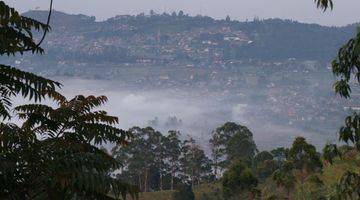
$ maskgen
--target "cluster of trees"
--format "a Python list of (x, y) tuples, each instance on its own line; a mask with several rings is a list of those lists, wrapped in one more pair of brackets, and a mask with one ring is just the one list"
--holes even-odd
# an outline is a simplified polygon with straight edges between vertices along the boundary
[[(305, 138), (301, 137), (297, 137), (289, 148), (280, 147), (272, 150), (259, 152), (253, 157), (233, 157), (229, 162), (228, 166), (224, 168), (223, 173), (212, 184), (220, 184), (221, 192), (214, 190), (205, 195), (201, 196), (203, 200), (226, 200), (249, 199), (329, 199), (334, 200), (347, 199), (351, 200), (356, 199), (360, 196), (360, 177), (358, 170), (352, 171), (347, 171), (334, 183), (328, 183), (323, 174), (324, 167), (329, 167), (335, 163), (344, 162), (354, 159), (359, 153), (359, 149), (355, 146), (344, 145), (339, 147), (333, 144), (329, 144), (324, 147), (322, 153), (318, 152), (315, 147), (307, 142)], [(359, 162), (355, 162), (350, 165), (349, 169), (358, 167)], [(238, 148), (242, 148), (247, 145), (241, 144)]]
[(182, 142), (180, 132), (176, 131), (169, 131), (166, 136), (150, 127), (142, 128), (134, 127), (128, 130), (133, 134), (129, 144), (126, 147), (116, 146), (112, 149), (112, 156), (123, 163), (118, 177), (123, 180), (137, 185), (140, 190), (146, 192), (160, 190), (172, 190), (181, 183), (189, 183), (192, 187), (201, 183), (210, 181), (213, 177), (211, 171), (211, 161), (206, 155), (204, 151), (195, 140), (191, 138)]
[[(149, 127), (143, 129), (136, 127), (130, 130), (134, 135), (133, 144), (125, 148), (114, 147), (113, 154), (118, 159), (127, 161), (119, 176), (123, 179), (138, 185), (144, 191), (151, 191), (167, 189), (177, 189), (172, 199), (187, 200), (194, 199), (192, 189), (202, 183), (209, 183), (215, 185), (220, 185), (221, 191), (213, 190), (199, 197), (204, 200), (271, 199), (356, 199), (360, 196), (359, 192), (360, 186), (360, 177), (357, 171), (346, 171), (335, 184), (327, 183), (323, 176), (324, 167), (333, 165), (335, 160), (339, 163), (343, 159), (353, 159), (359, 152), (356, 134), (348, 136), (354, 145), (344, 145), (340, 147), (334, 144), (328, 144), (323, 148), (322, 153), (318, 152), (314, 146), (306, 141), (304, 137), (297, 137), (289, 148), (281, 147), (268, 151), (258, 151), (251, 132), (247, 127), (232, 122), (228, 122), (213, 131), (213, 135), (209, 142), (211, 151), (211, 159), (207, 158), (203, 151), (195, 143), (192, 139), (183, 141), (179, 140), (180, 133), (172, 130), (165, 136)], [(151, 189), (142, 188), (147, 184), (144, 180), (151, 184)], [(345, 134), (341, 133), (340, 140), (345, 141)], [(357, 125), (352, 119), (348, 124)], [(356, 167), (357, 163), (350, 166)], [(146, 178), (152, 176), (152, 180)]]

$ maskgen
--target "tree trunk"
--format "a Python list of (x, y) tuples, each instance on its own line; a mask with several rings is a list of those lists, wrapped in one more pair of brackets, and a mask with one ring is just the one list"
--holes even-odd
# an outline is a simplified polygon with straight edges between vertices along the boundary
[(163, 184), (162, 173), (160, 173), (160, 188), (159, 188), (161, 192), (163, 189)]
[(248, 200), (253, 200), (254, 199), (253, 194), (250, 190), (248, 193)]
[(171, 176), (171, 190), (174, 190), (174, 174), (172, 171)]
[(218, 165), (217, 162), (218, 161), (215, 161), (214, 168), (214, 173), (216, 180), (218, 177), (218, 166), (216, 165)]
[(148, 169), (146, 169), (145, 171), (145, 175), (144, 190), (146, 192), (148, 192)]
[(139, 174), (138, 177), (139, 191), (142, 191), (141, 176), (141, 174)]
[(301, 172), (301, 176), (300, 174), (301, 178), (300, 176), (301, 188), (301, 195), (303, 200), (305, 200), (304, 190), (304, 186), (306, 177), (306, 173), (305, 169), (302, 169)]

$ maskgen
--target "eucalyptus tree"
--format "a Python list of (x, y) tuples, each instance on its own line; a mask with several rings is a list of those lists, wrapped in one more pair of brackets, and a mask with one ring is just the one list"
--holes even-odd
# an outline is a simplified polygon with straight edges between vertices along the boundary
[[(227, 122), (213, 131), (213, 135), (210, 140), (212, 155), (214, 163), (214, 168), (218, 171), (225, 168), (230, 165), (231, 162), (236, 160), (241, 159), (249, 161), (254, 157), (257, 151), (256, 145), (253, 139), (253, 135), (251, 131), (247, 127), (237, 124), (233, 122)], [(220, 172), (216, 172), (217, 174)]]
[(180, 158), (182, 151), (182, 143), (180, 139), (179, 140), (180, 132), (171, 130), (166, 137), (164, 147), (165, 145), (166, 160), (168, 171), (170, 174), (170, 189), (174, 191), (174, 180), (175, 178), (179, 178), (181, 166)]
[(191, 186), (199, 185), (201, 183), (208, 180), (211, 175), (212, 170), (211, 169), (211, 160), (207, 157), (205, 153), (196, 142), (193, 138), (188, 139), (190, 140), (185, 140), (183, 145), (182, 146), (182, 153), (180, 161), (181, 163), (181, 167), (182, 175), (183, 175), (186, 182), (190, 182)]
[(310, 176), (313, 173), (317, 172), (321, 172), (323, 166), (320, 157), (319, 153), (316, 152), (316, 148), (305, 140), (305, 138), (299, 137), (297, 137), (294, 141), (289, 151), (287, 156), (287, 160), (292, 163), (294, 171), (295, 169), (296, 171), (295, 172), (299, 174), (301, 188), (301, 192), (304, 199), (304, 186), (306, 178)]
[(149, 185), (150, 181), (150, 177), (152, 176), (153, 169), (159, 170), (160, 179), (159, 188), (162, 188), (162, 175), (166, 172), (165, 163), (165, 148), (163, 145), (164, 140), (164, 136), (159, 132), (155, 130), (151, 127), (142, 128), (138, 127), (133, 127), (128, 130), (132, 136), (130, 140), (128, 145), (124, 147), (120, 146), (116, 146), (112, 149), (112, 153), (115, 158), (119, 160), (123, 160), (124, 164), (121, 171), (120, 177), (137, 184), (141, 192), (142, 191), (146, 192), (150, 189)]

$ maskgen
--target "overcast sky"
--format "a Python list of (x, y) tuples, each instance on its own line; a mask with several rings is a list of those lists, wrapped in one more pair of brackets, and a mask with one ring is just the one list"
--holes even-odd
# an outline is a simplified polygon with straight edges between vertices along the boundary
[[(84, 14), (94, 16), (99, 20), (103, 20), (121, 14), (137, 14), (141, 12), (147, 13), (152, 9), (158, 13), (183, 10), (187, 14), (194, 15), (198, 14), (210, 16), (216, 18), (225, 18), (227, 14), (233, 19), (237, 19), (242, 21), (247, 19), (251, 20), (255, 17), (264, 18), (276, 18), (291, 19), (303, 22), (313, 23), (317, 23), (325, 25), (344, 25), (356, 22), (360, 22), (360, 0), (334, 0), (335, 8), (332, 12), (324, 12), (317, 10), (313, 0), (54, 0), (54, 9), (74, 14)], [(9, 4), (22, 12), (32, 9), (47, 9), (49, 0), (4, 0)]]

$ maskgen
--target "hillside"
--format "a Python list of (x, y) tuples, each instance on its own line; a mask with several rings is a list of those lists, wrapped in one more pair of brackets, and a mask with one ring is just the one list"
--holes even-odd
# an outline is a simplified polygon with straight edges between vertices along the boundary
[[(117, 16), (104, 21), (97, 22), (94, 17), (82, 15), (71, 15), (55, 11), (52, 18), (52, 31), (47, 37), (44, 47), (47, 51), (47, 56), (41, 58), (41, 63), (51, 65), (69, 64), (86, 65), (98, 64), (105, 65), (137, 64), (144, 65), (183, 65), (206, 66), (225, 66), (231, 61), (244, 61), (249, 59), (270, 60), (281, 60), (290, 58), (310, 60), (327, 61), (335, 55), (338, 47), (354, 34), (356, 26), (352, 25), (341, 27), (329, 27), (312, 24), (305, 24), (294, 21), (277, 19), (257, 20), (245, 22), (230, 20), (217, 20), (204, 16), (189, 16), (182, 13), (160, 14), (153, 13), (149, 15), (141, 14), (135, 16), (125, 15)], [(47, 12), (43, 11), (30, 11), (24, 14), (45, 22)]]

